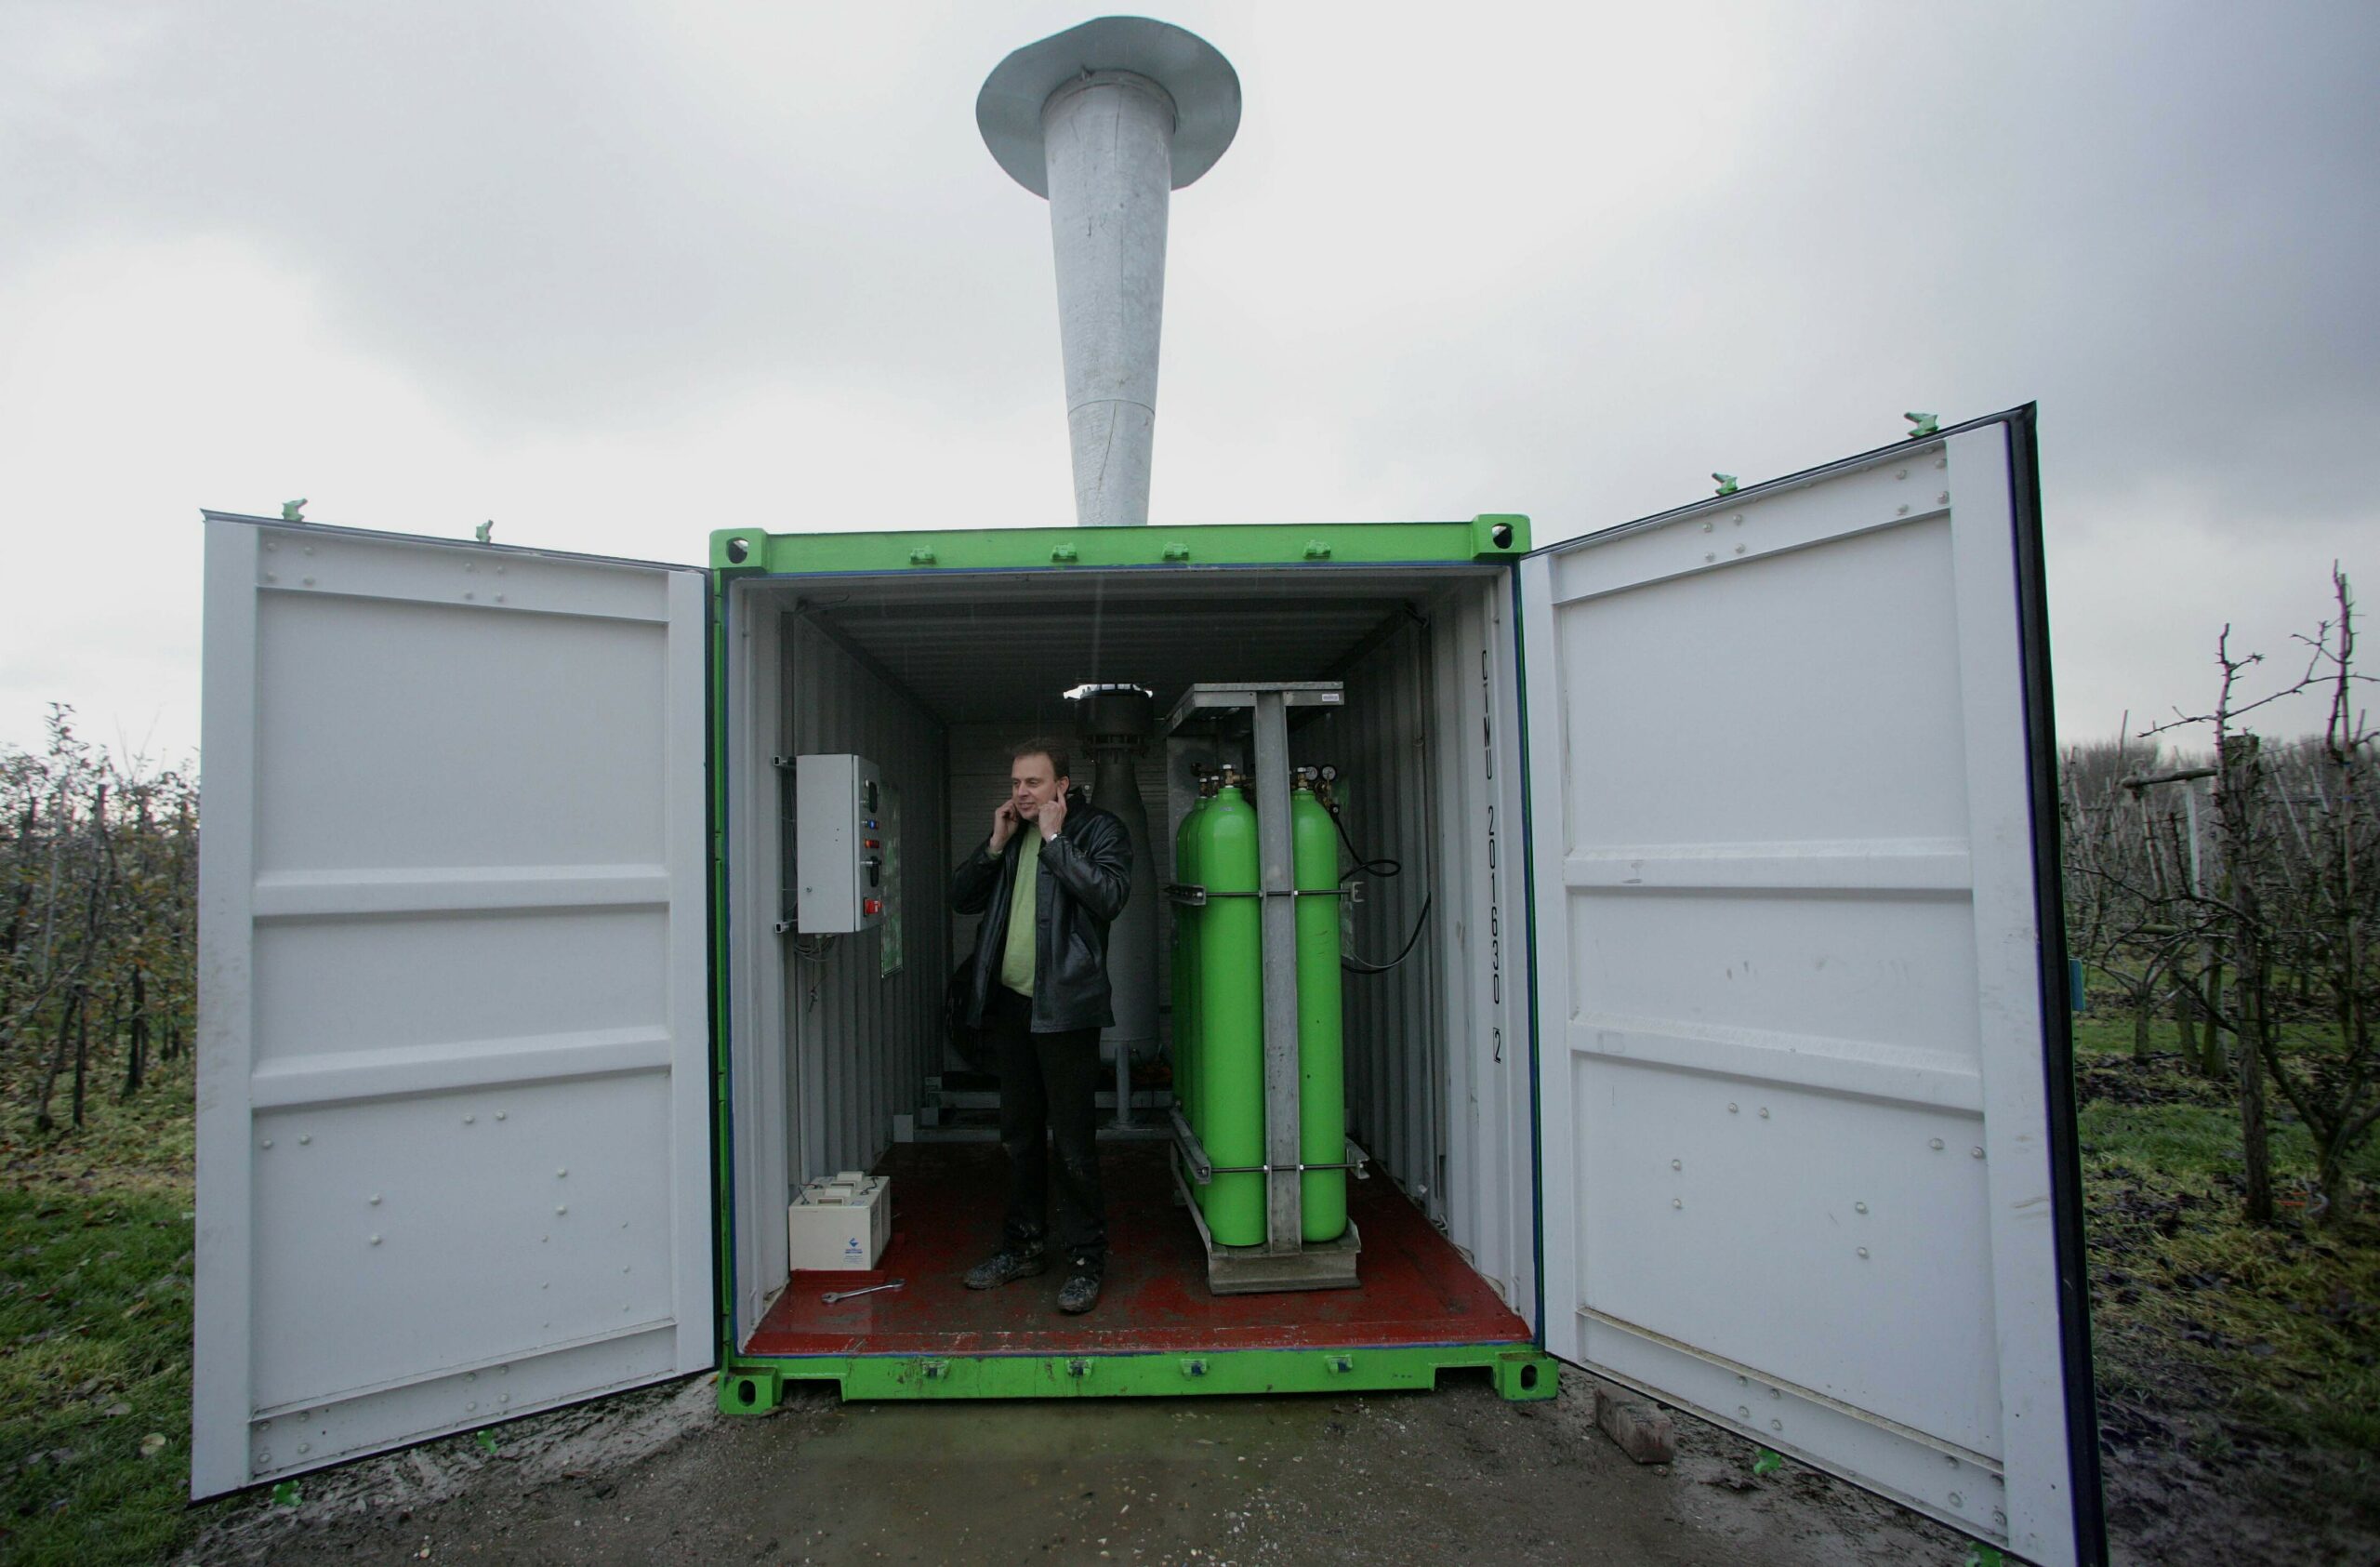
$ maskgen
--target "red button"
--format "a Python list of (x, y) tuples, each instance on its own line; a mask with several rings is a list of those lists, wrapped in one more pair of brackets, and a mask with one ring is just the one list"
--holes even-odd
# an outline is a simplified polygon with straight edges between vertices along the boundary
[(879, 899), (870, 898), (864, 900), (863, 907), (864, 913), (870, 916), (880, 914), (882, 908), (882, 902)]

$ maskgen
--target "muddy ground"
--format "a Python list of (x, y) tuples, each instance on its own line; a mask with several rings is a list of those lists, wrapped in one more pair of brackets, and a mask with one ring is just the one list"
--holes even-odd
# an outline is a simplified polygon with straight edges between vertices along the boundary
[[(1174, 1564), (1605, 1563), (1673, 1567), (1923, 1564), (1964, 1567), (1976, 1559), (1965, 1537), (1829, 1476), (1792, 1464), (1762, 1477), (1751, 1443), (1680, 1414), (1674, 1464), (1638, 1467), (1595, 1428), (1591, 1378), (1567, 1371), (1557, 1401), (1509, 1405), (1482, 1379), (1453, 1377), (1435, 1394), (979, 1403), (840, 1403), (824, 1388), (797, 1387), (768, 1418), (720, 1416), (708, 1376), (519, 1421), (489, 1431), (494, 1451), (465, 1436), (304, 1478), (293, 1507), (262, 1491), (208, 1507), (189, 1565), (475, 1560), (560, 1566), (630, 1562)], [(2117, 1567), (2298, 1567), (2380, 1561), (2380, 1540), (2353, 1457), (2254, 1448), (2209, 1456), (2162, 1414), (2119, 1400), (2107, 1405), (2106, 1499)]]
[[(2122, 1567), (2244, 1567), (2250, 1564), (2369, 1566), (2380, 1560), (2380, 1511), (2375, 1511), (2372, 1470), (2375, 1456), (2227, 1440), (2218, 1453), (2208, 1452), (2199, 1425), (2166, 1402), (2102, 1398), (2103, 1494), (2115, 1563)], [(2219, 1389), (2201, 1389), (2202, 1407), (2218, 1403)]]
[(939, 1404), (840, 1404), (820, 1389), (799, 1389), (774, 1416), (754, 1419), (713, 1415), (707, 1379), (500, 1428), (495, 1455), (462, 1438), (304, 1480), (294, 1509), (258, 1495), (223, 1506), (189, 1560), (196, 1563), (331, 1563), (474, 1560), (536, 1564), (635, 1562), (1230, 1564), (1376, 1563), (1619, 1563), (1667, 1566), (1966, 1563), (1964, 1537), (1797, 1465), (1755, 1478), (1753, 1448), (1700, 1423), (1681, 1420), (1675, 1464), (1639, 1467), (1595, 1429), (1587, 1379), (1567, 1376), (1558, 1401), (1508, 1405), (1483, 1380), (1450, 1382), (1435, 1394)]

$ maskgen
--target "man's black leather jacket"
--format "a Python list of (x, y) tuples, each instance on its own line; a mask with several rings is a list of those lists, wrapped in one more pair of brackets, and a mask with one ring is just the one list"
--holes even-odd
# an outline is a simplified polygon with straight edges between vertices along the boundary
[[(1109, 1027), (1114, 1020), (1106, 961), (1108, 926), (1125, 906), (1130, 891), (1130, 846), (1126, 829), (1116, 815), (1078, 801), (1070, 796), (1067, 819), (1059, 836), (1041, 843), (1036, 887), (1038, 934), (1030, 1027), (1037, 1033)], [(1015, 838), (997, 857), (989, 853), (987, 839), (952, 875), (950, 903), (958, 913), (985, 913), (978, 934), (967, 1021), (979, 1028), (1004, 955), (1017, 856)]]

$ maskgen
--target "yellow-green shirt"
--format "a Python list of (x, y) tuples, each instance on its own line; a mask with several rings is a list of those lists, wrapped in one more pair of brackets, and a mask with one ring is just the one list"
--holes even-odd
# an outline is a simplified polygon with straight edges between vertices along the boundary
[(1015, 872), (999, 979), (1002, 985), (1029, 998), (1033, 990), (1038, 932), (1038, 868), (1041, 841), (1036, 826), (1023, 824), (1011, 845), (1020, 857)]

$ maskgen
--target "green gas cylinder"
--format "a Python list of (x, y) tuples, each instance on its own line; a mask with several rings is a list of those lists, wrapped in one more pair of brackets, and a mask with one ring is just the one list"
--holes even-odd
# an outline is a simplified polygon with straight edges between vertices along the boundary
[[(1254, 1167), (1265, 1162), (1260, 896), (1261, 870), (1257, 817), (1235, 778), (1229, 778), (1197, 819), (1190, 849), (1210, 899), (1197, 912), (1196, 943), (1197, 1037), (1197, 1096), (1202, 1120), (1197, 1135), (1214, 1166)], [(1197, 1189), (1210, 1231), (1218, 1243), (1235, 1246), (1261, 1245), (1266, 1239), (1264, 1178), (1259, 1173), (1216, 1175), (1210, 1185)]]
[[(1184, 1120), (1197, 1134), (1202, 1123), (1197, 1098), (1197, 909), (1178, 902), (1170, 907), (1172, 936), (1171, 949), (1173, 1096)], [(1207, 783), (1202, 778), (1200, 790), (1177, 830), (1174, 850), (1174, 882), (1193, 887), (1201, 883), (1196, 850), (1196, 826), (1208, 805)]]
[[(1345, 1135), (1340, 910), (1339, 842), (1336, 826), (1307, 781), (1300, 780), (1290, 796), (1295, 887), (1302, 896), (1295, 899), (1298, 993), (1300, 1160), (1304, 1164), (1341, 1163), (1344, 1159)], [(1342, 1170), (1309, 1170), (1301, 1176), (1303, 1240), (1313, 1243), (1338, 1240), (1346, 1228), (1346, 1173)]]

